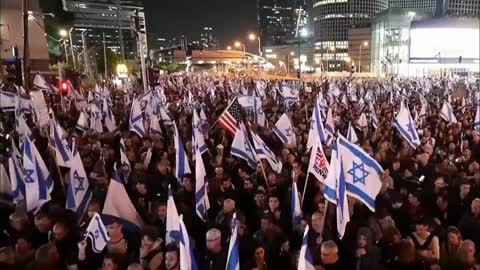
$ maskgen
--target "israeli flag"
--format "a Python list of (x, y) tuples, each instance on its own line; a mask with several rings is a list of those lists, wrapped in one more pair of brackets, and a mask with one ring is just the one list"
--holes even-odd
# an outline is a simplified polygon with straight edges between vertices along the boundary
[(134, 224), (140, 228), (143, 226), (143, 222), (141, 218), (136, 209), (131, 201), (119, 176), (117, 172), (114, 172), (111, 179), (108, 189), (103, 209), (102, 214), (108, 215), (122, 219)]
[(117, 128), (116, 123), (112, 110), (111, 105), (112, 107), (110, 99), (108, 97), (104, 97), (103, 102), (103, 108), (105, 115), (105, 120), (104, 118), (105, 125), (108, 131), (110, 132), (114, 132)]
[[(332, 203), (336, 205), (337, 227), (337, 231), (340, 239), (343, 238), (345, 231), (346, 226), (350, 219), (347, 195), (347, 186), (344, 169), (344, 165), (338, 151), (339, 140), (341, 139), (348, 143), (352, 146), (357, 147), (340, 136), (334, 144), (332, 149), (332, 153), (329, 173), (325, 182), (325, 190), (324, 194), (327, 200)], [(337, 162), (340, 160), (340, 164)]]
[(200, 122), (202, 126), (202, 128), (205, 128), (208, 123), (208, 120), (204, 111), (202, 107), (200, 110), (199, 116), (200, 118)]
[(255, 156), (253, 150), (253, 148), (248, 140), (243, 124), (240, 124), (240, 126), (237, 126), (235, 136), (231, 146), (231, 154), (237, 157), (246, 161), (250, 167), (255, 168), (256, 168), (256, 161)]
[(292, 181), (291, 198), (291, 206), (292, 216), (293, 226), (299, 225), (303, 216), (300, 204), (299, 195), (299, 194), (296, 181)]
[(11, 112), (16, 110), (17, 105), (17, 101), (18, 97), (16, 93), (13, 93), (4, 91), (0, 91), (0, 109), (5, 112)]
[(70, 167), (71, 152), (69, 148), (68, 149), (68, 144), (66, 140), (66, 136), (62, 128), (56, 120), (53, 114), (50, 123), (50, 143), (55, 151), (55, 155), (58, 166), (66, 167)]
[(273, 127), (273, 131), (282, 142), (284, 144), (289, 144), (293, 146), (294, 147), (296, 147), (296, 137), (294, 132), (292, 123), (290, 119), (287, 114), (284, 113)]
[(27, 211), (31, 211), (42, 205), (51, 199), (48, 188), (46, 179), (44, 179), (43, 174), (37, 160), (36, 150), (35, 146), (28, 136), (24, 136), (23, 153), (24, 178), (25, 190), (25, 197), (26, 201)]
[(263, 127), (265, 126), (266, 118), (264, 113), (262, 109), (262, 103), (260, 98), (259, 97), (251, 96), (240, 96), (237, 98), (239, 103), (245, 110), (253, 115), (254, 120), (256, 124), (258, 124)]
[(181, 216), (179, 220), (180, 228), (179, 250), (180, 269), (185, 270), (197, 270), (199, 269), (197, 264), (195, 258), (192, 247), (191, 248), (188, 232)]
[(97, 133), (103, 133), (102, 114), (99, 106), (95, 103), (91, 103), (90, 106), (90, 130), (92, 130)]
[(3, 164), (0, 164), (0, 194), (6, 194), (10, 196), (12, 195), (12, 187), (11, 182), (9, 178), (9, 175), (6, 170)]
[(370, 113), (370, 119), (374, 128), (378, 128), (379, 124), (379, 123), (374, 107), (372, 103), (369, 103), (370, 111), (369, 109)]
[(159, 109), (160, 119), (165, 125), (172, 125), (173, 123), (173, 122), (166, 111), (164, 107), (160, 107)]
[(420, 144), (420, 140), (416, 129), (414, 121), (408, 109), (402, 101), (400, 110), (393, 122), (394, 125), (401, 134), (413, 148), (417, 148)]
[[(127, 154), (126, 146), (125, 145), (124, 140), (122, 137), (120, 140), (120, 161), (124, 172), (129, 172), (131, 171), (131, 167)], [(128, 178), (128, 177), (129, 176), (125, 177)]]
[(325, 142), (327, 141), (327, 135), (324, 128), (321, 113), (321, 109), (317, 98), (317, 102), (315, 103), (314, 110), (313, 110), (310, 122), (310, 128), (307, 143), (307, 150), (312, 148), (311, 147), (315, 144), (315, 140), (320, 139), (320, 141)]
[(70, 180), (67, 191), (67, 195), (66, 208), (76, 212), (77, 220), (80, 220), (83, 215), (92, 195), (88, 180), (76, 143), (75, 144), (75, 140), (72, 145), (72, 158), (70, 164), (70, 169), (69, 180)]
[(235, 214), (234, 212), (231, 224), (232, 228), (232, 234), (230, 238), (228, 252), (226, 268), (226, 270), (239, 270), (240, 268), (239, 259), (240, 261), (239, 254), (239, 241), (237, 232), (238, 232), (236, 212)]
[(177, 180), (181, 182), (184, 175), (186, 174), (190, 174), (191, 172), (184, 146), (181, 138), (180, 137), (178, 130), (175, 124), (174, 123), (173, 129), (174, 127), (174, 143), (176, 151), (176, 164), (175, 175), (177, 179)]
[(331, 107), (328, 108), (327, 115), (325, 125), (325, 130), (328, 138), (328, 142), (331, 142), (335, 136), (335, 127), (333, 117), (333, 112)]
[(17, 203), (20, 201), (25, 199), (25, 185), (23, 181), (24, 177), (25, 177), (23, 168), (22, 167), (19, 161), (17, 156), (12, 155), (8, 160), (9, 170), (9, 174), (11, 182), (13, 202)]
[(350, 142), (354, 143), (358, 143), (358, 138), (354, 129), (350, 121), (349, 124), (349, 125), (347, 133), (347, 138)]
[(129, 129), (134, 132), (141, 138), (145, 138), (146, 136), (145, 127), (144, 127), (142, 111), (140, 105), (139, 101), (135, 98), (132, 103), (131, 114), (130, 113), (129, 125)]
[(50, 85), (46, 82), (45, 78), (39, 73), (37, 73), (34, 78), (33, 85), (36, 89), (50, 92), (54, 92)]
[(350, 142), (342, 136), (337, 139), (338, 155), (338, 159), (339, 163), (336, 168), (340, 172), (336, 174), (339, 179), (339, 185), (343, 185), (342, 181), (345, 181), (347, 191), (349, 195), (354, 197), (361, 201), (373, 212), (375, 211), (375, 200), (382, 186), (381, 177), (383, 170), (379, 164), (358, 146)]
[(309, 227), (308, 224), (305, 228), (303, 235), (302, 245), (300, 251), (298, 261), (298, 265), (297, 269), (300, 270), (315, 270), (315, 268), (313, 265), (313, 258), (311, 253), (308, 247), (308, 237)]
[(446, 121), (454, 124), (457, 123), (457, 120), (453, 112), (453, 109), (450, 103), (451, 102), (444, 102), (440, 112), (440, 116)]
[(474, 127), (479, 133), (480, 131), (480, 105), (477, 105), (477, 109), (475, 118), (474, 123)]
[(194, 152), (196, 147), (197, 148), (199, 149), (201, 154), (203, 154), (208, 151), (208, 148), (205, 142), (203, 134), (202, 122), (197, 113), (194, 109), (193, 116), (192, 127), (192, 131), (194, 147)]
[(266, 159), (272, 169), (273, 170), (278, 173), (280, 172), (282, 168), (282, 164), (281, 163), (273, 152), (266, 144), (261, 138), (261, 137), (251, 132), (251, 135), (255, 150), (256, 154), (259, 159)]
[(165, 239), (166, 241), (166, 245), (167, 245), (172, 242), (177, 241), (179, 240), (180, 236), (180, 221), (178, 213), (172, 193), (170, 185), (169, 184), (168, 191), (167, 209), (166, 230), (166, 235)]
[(96, 253), (101, 253), (106, 246), (110, 239), (110, 237), (108, 236), (106, 228), (101, 219), (100, 215), (96, 212), (90, 221), (90, 222), (86, 230), (86, 237), (90, 238), (92, 245), (92, 250)]
[(16, 117), (16, 129), (20, 136), (26, 135), (31, 137), (32, 133), (32, 132), (27, 124), (23, 113), (19, 113)]
[(365, 113), (362, 113), (357, 121), (357, 125), (361, 128), (365, 128), (368, 127), (368, 123), (367, 118)]
[(85, 132), (86, 131), (89, 129), (88, 116), (82, 111), (80, 111), (80, 113), (79, 117), (77, 121), (76, 128), (80, 129), (80, 130)]
[(299, 93), (298, 91), (293, 89), (289, 84), (285, 83), (283, 83), (282, 86), (282, 94), (284, 101), (285, 106), (287, 109), (289, 108), (299, 100)]
[(195, 149), (195, 182), (196, 180), (195, 187), (195, 203), (196, 213), (202, 221), (206, 221), (207, 217), (207, 212), (210, 207), (209, 200), (207, 194), (207, 189), (206, 172), (202, 157), (202, 154), (197, 146)]

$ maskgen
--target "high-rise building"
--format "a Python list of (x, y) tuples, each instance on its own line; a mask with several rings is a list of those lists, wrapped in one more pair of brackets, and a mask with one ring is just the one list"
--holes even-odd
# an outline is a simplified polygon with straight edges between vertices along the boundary
[(295, 4), (293, 0), (258, 0), (258, 16), (259, 28), (262, 45), (270, 45), (279, 44), (293, 38), (296, 30), (295, 9)]
[(215, 37), (213, 33), (213, 28), (211, 27), (204, 27), (201, 33), (200, 40), (200, 46), (207, 50), (216, 49), (218, 49), (218, 41)]
[[(73, 13), (75, 18), (73, 24), (74, 29), (72, 33), (73, 44), (75, 48), (83, 47), (82, 34), (85, 31), (85, 41), (89, 47), (98, 46), (103, 46), (103, 36), (105, 36), (105, 41), (107, 48), (127, 59), (138, 57), (136, 34), (132, 30), (132, 16), (136, 15), (140, 17), (140, 28), (145, 30), (144, 23), (145, 19), (144, 16), (142, 0), (63, 0), (65, 10)], [(146, 44), (146, 38), (140, 42)]]
[(370, 24), (373, 15), (383, 10), (388, 8), (388, 0), (315, 0), (313, 4), (314, 31), (316, 54), (316, 62), (321, 62), (324, 70), (335, 71), (345, 69), (346, 65), (345, 60), (348, 56), (349, 45), (348, 38), (348, 30), (356, 26), (364, 26)]
[[(419, 12), (417, 11), (426, 12), (435, 12), (437, 5), (438, 0), (389, 0), (389, 8), (394, 9), (406, 9), (413, 12)], [(443, 1), (445, 0), (440, 0)]]
[(414, 12), (433, 13), (438, 16), (441, 16), (445, 14), (457, 16), (459, 15), (463, 16), (476, 15), (480, 14), (480, 1), (476, 0), (411, 0), (389, 0), (389, 8), (396, 9), (400, 9), (412, 11)]

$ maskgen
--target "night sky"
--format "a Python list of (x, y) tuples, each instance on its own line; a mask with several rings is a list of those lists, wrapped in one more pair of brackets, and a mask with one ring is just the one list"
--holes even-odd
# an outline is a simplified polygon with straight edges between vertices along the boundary
[(143, 0), (146, 12), (147, 30), (151, 38), (154, 36), (168, 38), (175, 36), (179, 37), (183, 34), (187, 35), (188, 41), (199, 40), (200, 34), (204, 26), (209, 26), (213, 27), (214, 33), (219, 40), (221, 48), (224, 48), (235, 40), (242, 40), (246, 42), (247, 50), (256, 50), (258, 44), (248, 41), (247, 33), (252, 32), (257, 32), (257, 9), (256, 11), (257, 0)]

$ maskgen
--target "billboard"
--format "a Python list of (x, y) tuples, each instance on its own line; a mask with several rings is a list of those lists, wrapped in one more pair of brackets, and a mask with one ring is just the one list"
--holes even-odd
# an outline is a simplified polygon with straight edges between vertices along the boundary
[(454, 58), (458, 59), (460, 56), (464, 59), (478, 59), (480, 55), (480, 45), (479, 43), (480, 37), (478, 28), (413, 28), (410, 32), (410, 58)]

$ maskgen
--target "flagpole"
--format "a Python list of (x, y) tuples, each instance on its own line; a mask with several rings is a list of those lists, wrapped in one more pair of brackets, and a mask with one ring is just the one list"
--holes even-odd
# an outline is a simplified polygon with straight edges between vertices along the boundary
[[(67, 194), (65, 185), (63, 176), (62, 175), (59, 167), (56, 160), (56, 156), (52, 153), (56, 153), (54, 152), (50, 152), (50, 154), (55, 162), (54, 161), (56, 169), (59, 176), (61, 187), (62, 185), (62, 190), (65, 195)], [(50, 144), (50, 149), (54, 151), (54, 150)]]
[(269, 192), (270, 192), (270, 188), (266, 174), (264, 168), (262, 161), (260, 159), (260, 163), (263, 175), (264, 175), (265, 182), (267, 186)]
[(305, 180), (305, 183), (303, 191), (301, 200), (300, 205), (303, 206), (303, 203), (305, 195), (306, 189), (308, 182), (309, 177), (309, 173), (308, 173)]

